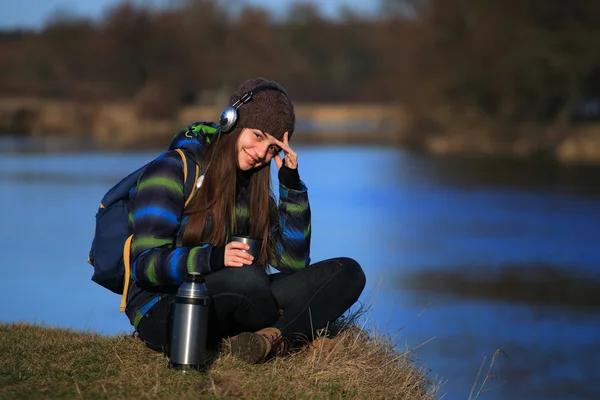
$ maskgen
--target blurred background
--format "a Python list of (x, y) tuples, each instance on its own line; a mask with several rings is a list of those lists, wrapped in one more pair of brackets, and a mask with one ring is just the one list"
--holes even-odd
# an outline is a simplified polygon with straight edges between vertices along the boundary
[(535, 0), (395, 0), (233, 1), (3, 0), (0, 4), (0, 233), (3, 277), (0, 281), (0, 322), (24, 321), (109, 334), (132, 331), (124, 315), (118, 313), (119, 297), (93, 283), (86, 256), (94, 234), (94, 216), (102, 195), (123, 176), (165, 150), (173, 134), (193, 121), (216, 121), (231, 92), (244, 80), (261, 75), (283, 84), (296, 104), (297, 126), (292, 142), (300, 157), (300, 175), (309, 187), (313, 216), (312, 260), (348, 255), (363, 264), (369, 282), (360, 302), (368, 307), (368, 326), (394, 338), (399, 350), (412, 349), (415, 363), (425, 369), (446, 399), (600, 399), (600, 253), (600, 51), (600, 2), (579, 0), (567, 2)]

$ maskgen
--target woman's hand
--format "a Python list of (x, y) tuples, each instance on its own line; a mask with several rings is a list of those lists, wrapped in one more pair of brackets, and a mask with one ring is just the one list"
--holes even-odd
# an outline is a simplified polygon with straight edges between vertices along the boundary
[(245, 265), (252, 265), (254, 257), (246, 251), (250, 248), (246, 243), (236, 241), (232, 241), (225, 246), (224, 257), (224, 265), (227, 267), (241, 267)]
[(284, 153), (284, 161), (278, 153), (274, 157), (276, 163), (279, 170), (285, 162), (286, 166), (291, 169), (296, 169), (298, 166), (298, 157), (296, 153), (289, 145), (288, 132), (284, 132), (283, 141), (276, 140), (277, 145), (281, 148)]

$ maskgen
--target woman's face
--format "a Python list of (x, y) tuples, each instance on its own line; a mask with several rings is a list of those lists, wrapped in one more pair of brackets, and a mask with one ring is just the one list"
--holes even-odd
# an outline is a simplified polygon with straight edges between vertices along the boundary
[(237, 144), (238, 166), (241, 170), (246, 171), (263, 166), (269, 163), (273, 157), (281, 151), (276, 139), (269, 134), (258, 129), (250, 128), (244, 128), (240, 134)]

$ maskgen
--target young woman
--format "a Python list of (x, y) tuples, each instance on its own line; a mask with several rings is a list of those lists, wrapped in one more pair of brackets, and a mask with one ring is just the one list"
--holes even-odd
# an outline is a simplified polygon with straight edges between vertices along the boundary
[[(274, 82), (259, 78), (244, 82), (230, 98), (231, 106), (221, 115), (220, 124), (195, 123), (175, 136), (168, 152), (149, 165), (134, 190), (135, 206), (130, 218), (133, 234), (131, 253), (131, 279), (126, 312), (141, 339), (156, 351), (165, 351), (170, 342), (169, 327), (170, 312), (178, 287), (191, 271), (204, 274), (211, 301), (209, 324), (209, 342), (214, 344), (223, 338), (229, 338), (230, 350), (248, 362), (260, 362), (283, 348), (286, 340), (301, 337), (310, 340), (317, 331), (338, 318), (358, 299), (365, 285), (365, 276), (358, 262), (348, 258), (336, 258), (310, 264), (311, 217), (307, 188), (299, 178), (297, 153), (289, 145), (295, 123), (294, 107), (282, 87)], [(175, 149), (182, 149), (188, 161), (200, 165), (200, 177), (197, 182), (198, 189), (189, 204), (185, 205), (183, 163)], [(247, 251), (247, 244), (228, 240), (234, 234), (262, 238), (261, 254), (255, 260)], [(278, 167), (279, 201), (277, 206), (271, 191), (271, 159)], [(266, 273), (268, 264), (281, 273)]]

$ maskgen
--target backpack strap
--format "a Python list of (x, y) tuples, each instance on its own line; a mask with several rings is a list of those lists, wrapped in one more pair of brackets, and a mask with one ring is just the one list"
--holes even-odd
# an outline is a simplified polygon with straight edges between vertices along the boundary
[(123, 256), (124, 265), (125, 269), (124, 288), (121, 301), (120, 308), (120, 312), (124, 312), (126, 307), (126, 303), (128, 291), (130, 285), (129, 285), (131, 270), (130, 256), (131, 254), (131, 246), (133, 235), (130, 235), (127, 239), (124, 245)]
[[(134, 235), (130, 235), (127, 239), (124, 245), (123, 252), (124, 270), (125, 268), (124, 287), (120, 307), (120, 313), (125, 311), (131, 272), (131, 246)], [(194, 161), (195, 169), (195, 176), (193, 181), (187, 179), (188, 175), (188, 167), (187, 159), (184, 153), (181, 149), (177, 148), (176, 150), (180, 156), (183, 162), (184, 186), (184, 193), (190, 182), (192, 187), (186, 191), (189, 193), (184, 204), (184, 208), (188, 205), (196, 191), (196, 182), (198, 179), (199, 171), (199, 167)]]
[(194, 179), (190, 180), (187, 179), (190, 167), (187, 162), (187, 158), (184, 153), (180, 148), (175, 149), (179, 154), (183, 162), (184, 182), (184, 192), (189, 193), (184, 204), (186, 208), (195, 193), (196, 189), (196, 183), (198, 179), (199, 171), (199, 167), (194, 161), (193, 164), (195, 166)]

